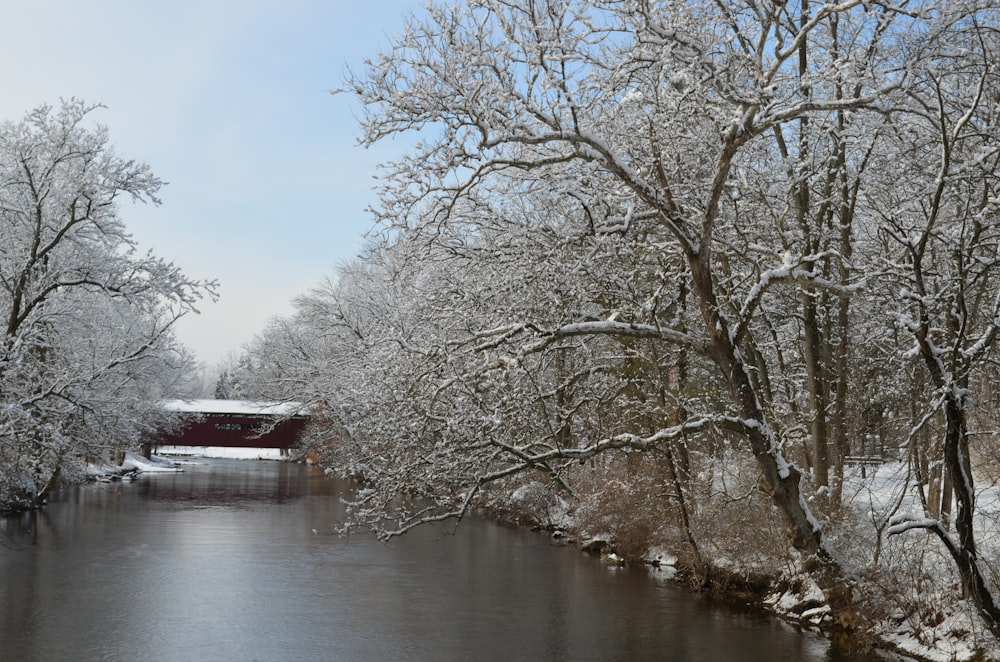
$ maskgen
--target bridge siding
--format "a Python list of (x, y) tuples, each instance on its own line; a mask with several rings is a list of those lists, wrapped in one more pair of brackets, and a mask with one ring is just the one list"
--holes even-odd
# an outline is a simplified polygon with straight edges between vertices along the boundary
[(306, 417), (298, 416), (281, 420), (267, 433), (259, 435), (260, 430), (274, 423), (275, 417), (264, 415), (206, 413), (188, 419), (180, 432), (161, 434), (160, 445), (169, 446), (207, 446), (263, 448), (290, 448), (296, 445), (307, 421)]

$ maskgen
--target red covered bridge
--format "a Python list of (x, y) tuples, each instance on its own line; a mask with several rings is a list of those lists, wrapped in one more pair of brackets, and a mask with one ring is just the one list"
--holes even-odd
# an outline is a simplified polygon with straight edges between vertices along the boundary
[(287, 449), (296, 446), (308, 419), (299, 403), (277, 403), (200, 399), (196, 400), (171, 400), (164, 403), (166, 409), (180, 414), (184, 422), (180, 429), (172, 433), (164, 433), (159, 440), (160, 446), (187, 446), (265, 448)]

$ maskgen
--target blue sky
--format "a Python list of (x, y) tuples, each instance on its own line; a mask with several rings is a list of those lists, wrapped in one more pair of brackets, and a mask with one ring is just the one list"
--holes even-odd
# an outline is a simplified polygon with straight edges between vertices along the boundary
[(40, 0), (31, 3), (6, 0), (0, 30), (0, 59), (4, 64), (0, 119), (19, 120), (30, 108), (72, 97), (108, 106), (94, 115), (107, 128), (120, 155), (146, 162), (168, 185), (162, 190), (162, 207), (124, 206), (120, 211), (141, 246), (177, 263), (192, 277), (219, 279), (221, 299), (180, 322), (177, 335), (207, 364), (214, 364), (257, 334), (271, 317), (289, 313), (291, 298), (317, 284), (338, 264), (356, 255), (372, 222), (363, 209), (374, 201), (370, 190), (376, 164), (392, 157), (400, 145), (389, 143), (368, 151), (356, 146), (358, 104), (352, 96), (329, 94), (341, 83), (345, 66), (358, 68), (401, 30), (405, 15), (422, 11), (424, 0), (180, 0), (152, 3), (123, 0)]

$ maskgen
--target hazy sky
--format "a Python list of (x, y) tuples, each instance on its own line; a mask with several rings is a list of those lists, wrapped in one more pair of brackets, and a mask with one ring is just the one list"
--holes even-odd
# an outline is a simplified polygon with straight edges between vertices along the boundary
[(258, 333), (269, 318), (290, 312), (290, 299), (320, 282), (338, 264), (357, 254), (371, 222), (365, 211), (376, 164), (393, 155), (393, 143), (369, 151), (356, 146), (358, 105), (352, 96), (330, 94), (342, 81), (345, 66), (357, 68), (402, 29), (404, 15), (421, 11), (425, 0), (176, 0), (156, 3), (127, 0), (0, 0), (1, 119), (20, 120), (29, 109), (71, 97), (108, 106), (93, 116), (107, 128), (120, 155), (145, 162), (166, 182), (160, 207), (122, 206), (121, 214), (141, 246), (177, 263), (192, 277), (219, 279), (221, 298), (217, 304), (203, 303), (200, 315), (183, 319), (177, 333), (205, 364), (214, 364)]

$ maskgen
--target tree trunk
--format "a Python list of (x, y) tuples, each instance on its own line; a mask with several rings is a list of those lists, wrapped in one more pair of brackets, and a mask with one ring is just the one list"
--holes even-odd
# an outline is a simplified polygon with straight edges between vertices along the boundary
[(832, 495), (832, 502), (839, 505), (842, 501), (844, 473), (844, 461), (849, 452), (848, 427), (848, 373), (849, 341), (848, 298), (842, 298), (839, 305), (838, 324), (840, 335), (836, 349), (835, 365), (836, 369), (836, 384), (834, 396), (833, 419), (831, 430), (835, 451), (833, 464), (835, 477)]
[(968, 454), (968, 443), (965, 411), (961, 397), (953, 392), (947, 396), (944, 407), (947, 426), (944, 450), (944, 461), (946, 472), (951, 480), (957, 506), (955, 525), (959, 540), (956, 547), (944, 528), (936, 529), (939, 535), (953, 557), (962, 579), (963, 587), (993, 635), (1000, 638), (1000, 609), (984, 576), (979, 568), (973, 524), (975, 494)]
[(961, 577), (963, 589), (993, 635), (1000, 639), (1000, 608), (979, 566), (974, 530), (975, 492), (969, 456), (965, 402), (966, 383), (950, 383), (942, 368), (937, 351), (928, 340), (929, 324), (924, 324), (916, 336), (921, 355), (935, 385), (946, 392), (944, 400), (945, 433), (943, 451), (944, 472), (951, 483), (956, 508), (954, 523), (958, 539), (957, 545), (942, 523), (933, 529), (952, 556)]
[(807, 386), (812, 412), (810, 428), (812, 442), (813, 476), (816, 487), (829, 486), (828, 425), (826, 413), (827, 407), (826, 385), (822, 372), (822, 335), (819, 328), (817, 310), (817, 304), (813, 295), (805, 292), (803, 299), (804, 358), (806, 367)]
[(712, 333), (706, 353), (721, 371), (729, 387), (734, 404), (738, 407), (744, 434), (761, 473), (760, 485), (784, 517), (791, 544), (804, 556), (806, 569), (824, 592), (838, 627), (853, 631), (862, 622), (853, 607), (853, 592), (840, 566), (825, 547), (821, 529), (807, 505), (800, 488), (801, 472), (781, 455), (775, 438), (740, 352), (734, 345), (727, 320), (720, 314), (708, 263), (710, 255), (704, 243), (701, 252), (690, 260), (694, 294), (706, 326)]
[(952, 513), (953, 495), (954, 491), (952, 473), (942, 468), (941, 474), (940, 491), (940, 495), (939, 518), (943, 527), (947, 530), (950, 526)]
[(36, 496), (34, 502), (35, 507), (39, 507), (47, 503), (48, 496), (58, 483), (61, 473), (61, 467), (57, 466), (48, 480)]

